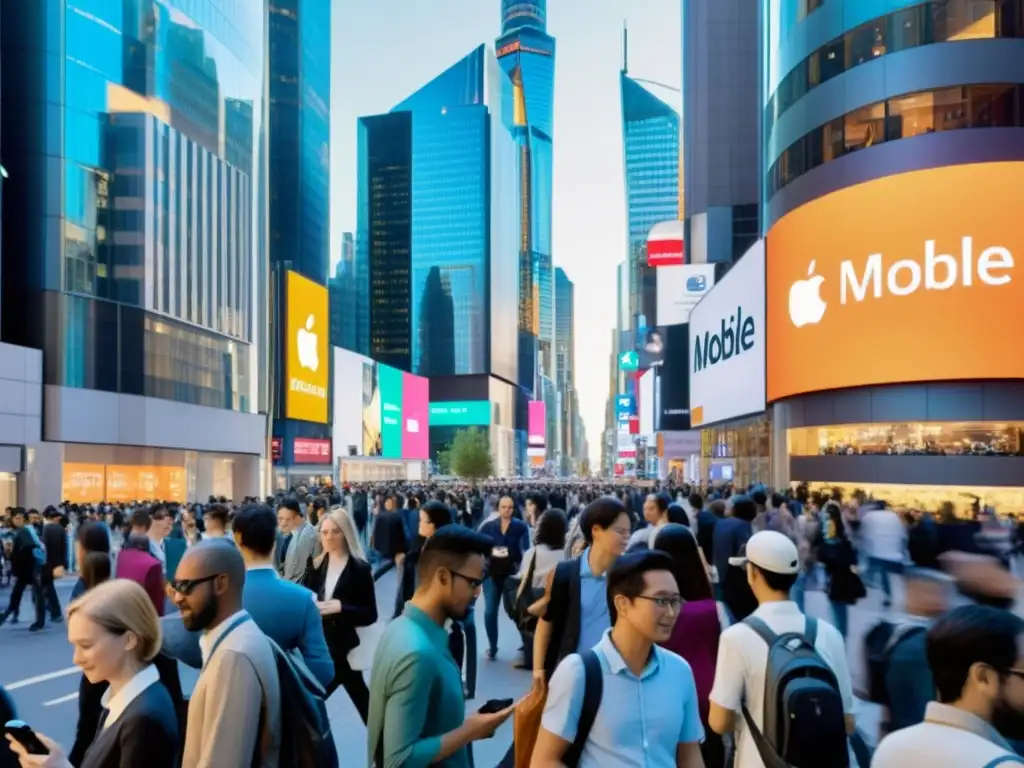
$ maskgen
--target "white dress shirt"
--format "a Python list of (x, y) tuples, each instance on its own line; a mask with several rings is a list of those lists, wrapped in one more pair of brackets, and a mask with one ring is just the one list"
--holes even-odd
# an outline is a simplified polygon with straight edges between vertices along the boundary
[(348, 562), (349, 556), (346, 554), (342, 555), (329, 555), (328, 560), (327, 571), (324, 586), (324, 600), (329, 600), (333, 599), (333, 593), (338, 581)]
[(156, 666), (149, 664), (133, 676), (117, 694), (112, 696), (109, 688), (102, 696), (101, 703), (107, 714), (103, 727), (105, 729), (115, 723), (130, 704), (150, 686), (159, 682), (159, 675)]

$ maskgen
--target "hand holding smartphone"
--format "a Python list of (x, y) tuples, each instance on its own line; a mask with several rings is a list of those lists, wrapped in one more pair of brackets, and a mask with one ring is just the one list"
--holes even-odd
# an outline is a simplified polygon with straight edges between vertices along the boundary
[(28, 754), (35, 755), (49, 755), (49, 750), (30, 726), (24, 722), (19, 720), (10, 720), (5, 725), (5, 733), (24, 747)]
[(514, 703), (514, 698), (508, 698), (506, 699), (492, 699), (487, 701), (478, 711), (481, 714), (495, 714), (504, 710)]

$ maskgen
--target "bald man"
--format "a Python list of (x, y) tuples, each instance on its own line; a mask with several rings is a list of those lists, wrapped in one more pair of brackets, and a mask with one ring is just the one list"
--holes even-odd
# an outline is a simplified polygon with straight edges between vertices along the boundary
[[(202, 671), (190, 699), (183, 764), (195, 768), (241, 768), (252, 765), (264, 768), (277, 768), (281, 736), (280, 692), (274, 653), (267, 638), (242, 607), (242, 591), (245, 579), (245, 564), (237, 548), (228, 539), (203, 540), (188, 550), (180, 562), (171, 585), (174, 602), (187, 629), (201, 631)], [(261, 734), (257, 726), (261, 719), (264, 726)]]

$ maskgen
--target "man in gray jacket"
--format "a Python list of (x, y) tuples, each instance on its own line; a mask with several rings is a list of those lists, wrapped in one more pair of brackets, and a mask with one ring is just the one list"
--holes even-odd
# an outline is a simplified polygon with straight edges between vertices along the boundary
[(282, 565), (282, 577), (286, 580), (295, 583), (301, 583), (308, 562), (314, 551), (317, 539), (316, 529), (307, 522), (298, 502), (294, 497), (280, 501), (277, 511), (278, 523), (282, 531), (291, 536)]

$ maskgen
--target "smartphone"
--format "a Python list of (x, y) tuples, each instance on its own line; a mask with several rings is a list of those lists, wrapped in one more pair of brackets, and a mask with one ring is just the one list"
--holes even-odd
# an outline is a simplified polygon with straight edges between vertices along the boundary
[(49, 755), (49, 750), (42, 742), (30, 726), (24, 722), (19, 720), (10, 720), (5, 725), (5, 732), (22, 745), (30, 755)]
[(514, 698), (508, 698), (506, 699), (492, 699), (487, 701), (478, 711), (481, 714), (494, 714), (502, 711), (506, 709), (514, 703)]

